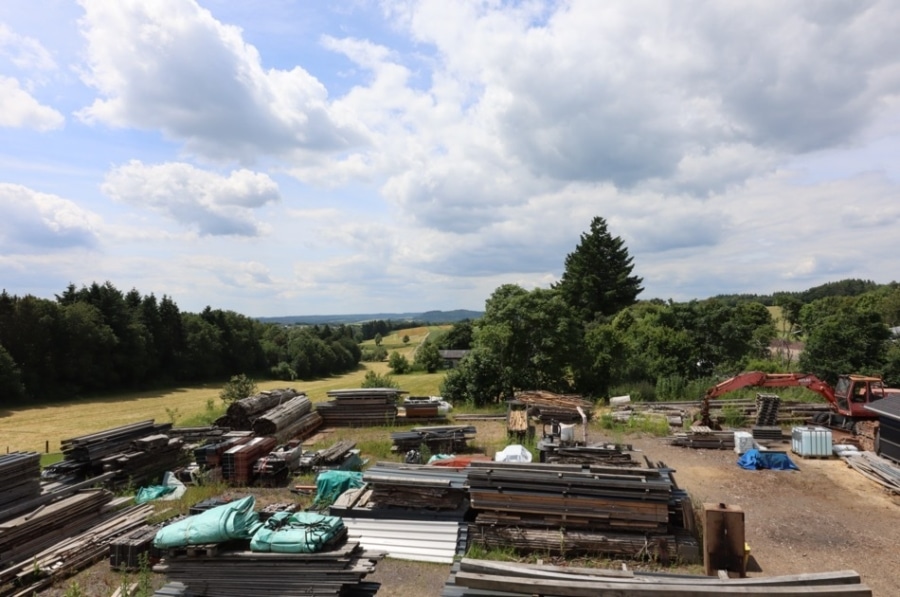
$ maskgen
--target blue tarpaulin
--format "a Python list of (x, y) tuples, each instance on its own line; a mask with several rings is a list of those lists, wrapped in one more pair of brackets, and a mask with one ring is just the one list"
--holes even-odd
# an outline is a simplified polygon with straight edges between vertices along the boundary
[(776, 452), (760, 451), (756, 449), (751, 449), (746, 452), (739, 458), (737, 462), (739, 466), (747, 470), (771, 469), (774, 470), (800, 470), (784, 452)]

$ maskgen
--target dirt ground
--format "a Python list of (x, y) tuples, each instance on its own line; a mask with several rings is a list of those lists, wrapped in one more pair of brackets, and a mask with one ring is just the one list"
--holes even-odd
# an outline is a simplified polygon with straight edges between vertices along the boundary
[[(588, 436), (588, 442), (621, 441), (630, 443), (653, 462), (661, 461), (677, 471), (674, 476), (678, 485), (688, 491), (695, 503), (724, 503), (742, 507), (745, 513), (746, 539), (751, 547), (751, 577), (853, 569), (858, 572), (877, 597), (900, 596), (900, 552), (894, 542), (900, 528), (900, 498), (889, 496), (878, 486), (836, 459), (804, 459), (791, 455), (801, 471), (746, 471), (736, 466), (737, 454), (726, 450), (699, 450), (669, 446), (664, 438), (629, 436), (605, 436), (604, 432), (592, 429)], [(450, 571), (450, 566), (387, 559), (377, 565), (376, 572), (366, 579), (381, 583), (379, 597), (439, 596)], [(109, 595), (121, 579), (110, 578), (108, 563), (102, 562), (75, 578), (83, 586), (100, 590), (82, 594)], [(490, 454), (505, 434), (502, 422), (477, 422), (479, 442)], [(42, 594), (52, 597), (63, 597), (66, 585), (61, 585)], [(699, 573), (696, 565), (688, 572)], [(789, 442), (782, 447), (789, 452)]]
[[(674, 476), (679, 486), (688, 491), (695, 503), (724, 503), (741, 506), (745, 513), (746, 538), (751, 548), (751, 577), (853, 569), (858, 572), (876, 597), (900, 596), (900, 551), (895, 543), (900, 527), (900, 498), (889, 496), (878, 486), (836, 459), (805, 459), (791, 455), (801, 471), (746, 471), (736, 465), (737, 454), (726, 450), (699, 450), (669, 446), (665, 439), (625, 437), (625, 440), (653, 461), (662, 461), (677, 471)], [(449, 566), (428, 565), (388, 560), (380, 563), (371, 579), (383, 583), (378, 597), (438, 596), (449, 574)], [(588, 441), (612, 440), (594, 431)], [(789, 452), (790, 444), (785, 442), (783, 449)]]

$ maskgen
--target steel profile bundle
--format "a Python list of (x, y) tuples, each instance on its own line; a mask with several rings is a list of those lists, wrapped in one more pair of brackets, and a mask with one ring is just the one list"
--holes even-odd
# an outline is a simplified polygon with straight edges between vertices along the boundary
[(169, 582), (182, 583), (186, 588), (185, 595), (196, 597), (269, 597), (273, 595), (358, 596), (375, 595), (380, 585), (364, 581), (365, 576), (373, 572), (381, 555), (364, 552), (357, 542), (348, 542), (341, 547), (332, 550), (308, 554), (258, 553), (247, 551), (223, 551), (210, 555), (198, 551), (196, 555), (167, 556), (157, 565), (153, 567), (153, 571), (164, 574)]
[(184, 442), (182, 438), (170, 438), (165, 435), (155, 435), (135, 440), (132, 444), (136, 449), (111, 455), (101, 460), (103, 471), (116, 473), (111, 482), (115, 484), (132, 483), (136, 485), (158, 482), (164, 473), (175, 468), (179, 463)]
[(18, 503), (41, 495), (40, 476), (40, 454), (36, 452), (14, 452), (6, 455), (0, 455), (0, 479), (3, 479), (3, 485), (0, 491), (0, 510), (4, 510), (7, 505)]
[(61, 446), (65, 459), (80, 462), (95, 463), (100, 461), (105, 457), (129, 448), (133, 440), (143, 437), (165, 433), (172, 427), (172, 423), (157, 424), (151, 419), (98, 432), (61, 441)]
[(862, 581), (858, 573), (850, 570), (767, 577), (732, 579), (706, 576), (669, 574), (656, 572), (551, 566), (489, 561), (465, 558), (452, 567), (450, 576), (441, 593), (442, 597), (471, 597), (551, 595), (565, 595), (569, 597), (595, 597), (601, 595), (627, 595), (631, 597), (697, 597), (725, 595), (740, 595), (744, 597), (806, 597), (814, 595), (836, 597), (872, 597), (872, 591)]
[(450, 519), (462, 518), (459, 514), (460, 510), (467, 505), (468, 494), (466, 490), (467, 472), (463, 469), (383, 462), (379, 462), (367, 469), (363, 475), (363, 480), (371, 490), (369, 501), (369, 509), (416, 509), (430, 513), (436, 517), (445, 512)]
[(756, 396), (756, 412), (755, 425), (763, 427), (773, 427), (778, 425), (778, 416), (781, 399), (778, 395), (759, 393)]
[(395, 423), (398, 411), (397, 404), (400, 397), (405, 391), (392, 388), (363, 388), (353, 389), (330, 390), (326, 393), (331, 400), (316, 405), (316, 410), (321, 415), (326, 426), (356, 426), (387, 425)]
[(559, 446), (548, 452), (545, 458), (545, 462), (553, 464), (592, 464), (625, 467), (635, 467), (640, 466), (639, 462), (634, 460), (629, 452), (632, 447), (615, 444), (607, 445), (573, 446)]
[(293, 444), (278, 446), (268, 454), (257, 460), (253, 467), (254, 474), (262, 481), (273, 483), (284, 479), (291, 473), (300, 469), (300, 460), (302, 456), (302, 446), (298, 443)]
[(276, 446), (276, 438), (266, 437), (255, 437), (244, 443), (236, 446), (226, 451), (222, 456), (222, 470), (223, 478), (232, 484), (239, 485), (248, 485), (254, 476), (253, 467), (257, 460), (270, 453)]
[(404, 453), (410, 450), (419, 450), (423, 444), (433, 453), (442, 453), (449, 454), (467, 451), (469, 441), (475, 438), (477, 430), (473, 425), (451, 425), (447, 426), (416, 427), (408, 431), (391, 433), (392, 444), (392, 451)]
[(214, 422), (218, 426), (227, 427), (233, 430), (250, 431), (255, 420), (269, 410), (277, 407), (300, 395), (297, 391), (291, 388), (264, 391), (249, 397), (234, 401), (228, 407), (225, 414)]
[(199, 447), (194, 450), (194, 458), (198, 465), (203, 468), (213, 468), (221, 466), (223, 454), (230, 449), (238, 445), (248, 442), (252, 437), (252, 431), (232, 431), (225, 434), (218, 440)]
[(685, 508), (691, 509), (689, 497), (675, 486), (670, 470), (664, 467), (632, 468), (592, 465), (561, 465), (538, 463), (508, 463), (472, 462), (468, 470), (468, 482), (471, 507), (477, 514), (468, 531), (470, 540), (490, 548), (510, 546), (521, 552), (586, 553), (602, 553), (633, 557), (647, 556), (665, 562), (676, 556), (691, 560), (699, 553), (696, 539), (685, 527)]

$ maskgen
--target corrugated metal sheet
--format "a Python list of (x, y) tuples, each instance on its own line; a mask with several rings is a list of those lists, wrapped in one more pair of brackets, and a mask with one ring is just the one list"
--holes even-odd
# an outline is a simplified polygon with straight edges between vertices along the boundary
[(358, 541), (363, 548), (371, 552), (381, 552), (392, 558), (399, 559), (450, 564), (459, 550), (460, 524), (456, 522), (440, 521), (417, 521), (394, 519), (381, 519), (349, 518), (345, 517), (343, 520), (348, 529), (348, 541)]

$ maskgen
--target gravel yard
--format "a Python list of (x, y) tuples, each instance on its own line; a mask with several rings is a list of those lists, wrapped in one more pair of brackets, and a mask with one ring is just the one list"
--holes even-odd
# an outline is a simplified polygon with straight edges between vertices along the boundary
[[(900, 551), (893, 542), (900, 528), (900, 499), (888, 495), (878, 486), (836, 459), (804, 459), (791, 455), (801, 471), (746, 471), (736, 465), (736, 453), (726, 450), (700, 450), (670, 446), (661, 438), (616, 435), (612, 437), (592, 428), (587, 441), (626, 441), (654, 462), (662, 461), (676, 470), (675, 479), (679, 486), (687, 490), (696, 504), (721, 502), (742, 507), (745, 513), (747, 541), (752, 549), (751, 576), (789, 574), (854, 569), (878, 597), (891, 597), (900, 594)], [(449, 575), (450, 566), (387, 559), (379, 563), (374, 574), (367, 578), (382, 584), (378, 597), (438, 596)], [(87, 595), (106, 596), (123, 581), (110, 571), (107, 562), (101, 562), (75, 578)], [(503, 422), (474, 422), (478, 429), (477, 445), (492, 453), (503, 441), (505, 430)], [(52, 597), (61, 597), (66, 594), (67, 582), (42, 593)], [(385, 429), (357, 430), (360, 439), (388, 433)], [(693, 566), (687, 572), (698, 573), (699, 567)], [(782, 448), (789, 451), (789, 442)]]

